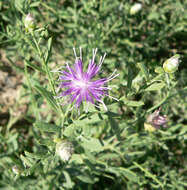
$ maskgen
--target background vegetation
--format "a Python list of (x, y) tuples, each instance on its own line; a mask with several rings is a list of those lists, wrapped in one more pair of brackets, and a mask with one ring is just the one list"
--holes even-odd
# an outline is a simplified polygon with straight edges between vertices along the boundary
[[(185, 0), (142, 0), (142, 9), (134, 15), (130, 15), (130, 10), (136, 1), (128, 0), (83, 0), (79, 1), (73, 0), (0, 0), (0, 7), (0, 109), (0, 189), (6, 190), (14, 189), (18, 190), (43, 189), (47, 190), (70, 189), (113, 189), (146, 190), (153, 189), (184, 190), (187, 185), (185, 177), (187, 164), (185, 158), (186, 153), (187, 111), (186, 85), (187, 81), (186, 55), (187, 19)], [(87, 114), (81, 106), (79, 115), (76, 110), (70, 110), (70, 105), (60, 105), (66, 101), (54, 99), (59, 82), (57, 73), (49, 72), (60, 68), (67, 61), (72, 64), (74, 62), (73, 47), (82, 47), (85, 69), (92, 54), (92, 49), (98, 47), (97, 59), (106, 52), (107, 56), (102, 67), (101, 77), (108, 77), (116, 68), (121, 75), (109, 83), (112, 88), (111, 95), (119, 99), (119, 103), (107, 97), (104, 100), (108, 108), (108, 112), (90, 106)], [(162, 114), (168, 117), (168, 128), (162, 128), (151, 133), (144, 129), (144, 123), (148, 115), (162, 106)], [(63, 162), (55, 153), (55, 138), (62, 138), (73, 143), (74, 153), (68, 162)], [(167, 78), (162, 69), (163, 62), (176, 53), (180, 54), (182, 58), (177, 72)], [(36, 29), (32, 32), (26, 31), (24, 24), (25, 17), (30, 12), (35, 19)], [(17, 166), (17, 174), (11, 169)]]

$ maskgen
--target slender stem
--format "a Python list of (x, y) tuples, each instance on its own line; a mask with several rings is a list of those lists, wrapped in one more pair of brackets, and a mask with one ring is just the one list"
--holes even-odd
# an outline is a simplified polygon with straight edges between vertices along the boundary
[(163, 189), (163, 187), (164, 185), (158, 180), (156, 176), (151, 173), (146, 169), (144, 168), (136, 162), (133, 162), (133, 164), (146, 174), (148, 178), (149, 177), (152, 178), (155, 182), (159, 184), (162, 189)]
[(170, 83), (171, 85), (169, 74), (167, 73), (165, 73), (166, 81), (167, 84), (169, 89), (170, 89)]
[(27, 84), (31, 94), (31, 99), (33, 103), (32, 106), (33, 104), (34, 110), (34, 114), (36, 118), (40, 118), (39, 112), (38, 111), (37, 102), (35, 100), (34, 93), (32, 89), (30, 80), (28, 74), (27, 64), (25, 61), (24, 66), (25, 75), (27, 82)]
[(54, 96), (56, 96), (56, 93), (53, 80), (52, 81), (52, 76), (51, 75), (47, 64), (45, 60), (42, 52), (36, 39), (34, 33), (32, 33), (32, 36), (35, 44), (38, 51), (38, 53), (42, 61), (42, 65), (44, 68), (47, 74), (48, 79), (50, 84), (51, 91), (53, 92)]

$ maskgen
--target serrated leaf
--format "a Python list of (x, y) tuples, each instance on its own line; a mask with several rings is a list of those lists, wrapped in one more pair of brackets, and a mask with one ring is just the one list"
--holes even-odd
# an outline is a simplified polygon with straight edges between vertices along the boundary
[(154, 83), (150, 85), (150, 86), (145, 89), (145, 91), (154, 91), (161, 90), (165, 85), (165, 83), (161, 82), (159, 83)]
[(58, 107), (55, 100), (50, 92), (48, 91), (44, 88), (38, 85), (35, 85), (34, 88), (45, 98), (46, 98), (47, 101), (56, 112), (58, 112)]
[(60, 127), (54, 124), (51, 124), (43, 122), (37, 122), (33, 125), (36, 127), (40, 130), (42, 131), (49, 132), (56, 132), (56, 133), (60, 132)]

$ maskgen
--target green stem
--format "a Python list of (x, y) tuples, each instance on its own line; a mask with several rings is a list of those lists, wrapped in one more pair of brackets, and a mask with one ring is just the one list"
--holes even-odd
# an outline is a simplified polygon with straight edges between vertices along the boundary
[(170, 84), (171, 84), (169, 75), (170, 74), (166, 73), (165, 72), (166, 82), (168, 86), (168, 89), (170, 89)]
[[(50, 90), (51, 90), (54, 96), (57, 96), (57, 94), (55, 90), (55, 86), (54, 82), (52, 78), (52, 76), (49, 69), (48, 64), (45, 59), (40, 47), (39, 48), (39, 43), (37, 41), (35, 36), (33, 32), (31, 33), (35, 44), (40, 58), (42, 62), (42, 67), (45, 69), (47, 76), (50, 86)], [(61, 108), (60, 103), (58, 99), (56, 100), (58, 105), (60, 113), (60, 125), (63, 125), (64, 126), (65, 117), (64, 112), (63, 114), (62, 106)], [(64, 131), (64, 127), (63, 128), (62, 132)]]
[(35, 100), (34, 93), (32, 89), (31, 84), (28, 73), (27, 64), (28, 63), (24, 62), (24, 67), (25, 75), (27, 82), (27, 84), (31, 94), (30, 94), (32, 102), (34, 103), (32, 104), (34, 108), (34, 113), (35, 117), (39, 119), (40, 117), (38, 110), (37, 103)]
[(156, 177), (156, 176), (151, 173), (147, 170), (142, 167), (142, 166), (135, 162), (132, 163), (147, 175), (145, 176), (152, 178), (155, 182), (159, 184), (162, 189), (163, 189), (163, 185), (164, 186)]
[(34, 33), (32, 33), (32, 36), (35, 44), (38, 51), (39, 56), (42, 61), (42, 65), (44, 68), (47, 74), (48, 80), (49, 81), (51, 90), (56, 97), (56, 93), (54, 85), (51, 74), (50, 73), (49, 68), (45, 60), (42, 52), (36, 39)]

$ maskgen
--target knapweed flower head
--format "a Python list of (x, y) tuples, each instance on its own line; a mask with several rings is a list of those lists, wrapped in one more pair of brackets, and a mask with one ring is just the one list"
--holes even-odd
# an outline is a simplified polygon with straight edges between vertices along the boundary
[(120, 74), (116, 74), (116, 69), (109, 78), (102, 78), (95, 80), (94, 77), (99, 73), (102, 64), (106, 55), (105, 53), (104, 56), (100, 58), (99, 64), (95, 64), (95, 57), (97, 52), (97, 48), (93, 50), (93, 55), (90, 61), (88, 66), (87, 71), (83, 71), (83, 67), (82, 52), (80, 47), (80, 57), (77, 57), (77, 55), (75, 50), (74, 48), (75, 60), (75, 64), (71, 68), (67, 63), (66, 66), (66, 70), (61, 71), (61, 74), (59, 78), (62, 82), (60, 84), (59, 88), (63, 90), (59, 96), (58, 97), (70, 96), (70, 101), (71, 103), (75, 102), (76, 107), (79, 107), (82, 102), (86, 101), (87, 103), (91, 103), (97, 106), (97, 103), (102, 103), (102, 104), (106, 110), (108, 110), (107, 109), (102, 99), (106, 96), (108, 96), (116, 100), (118, 100), (117, 99), (108, 95), (108, 91), (112, 89), (106, 85), (111, 80), (118, 76)]
[[(161, 108), (160, 108), (148, 116), (147, 121), (147, 123), (156, 129), (158, 129), (161, 127), (159, 126), (167, 127), (168, 120), (166, 116), (164, 115), (165, 116), (160, 115)], [(147, 127), (148, 129), (148, 126)]]
[(163, 65), (163, 68), (166, 73), (175, 73), (173, 72), (177, 71), (179, 65), (180, 59), (180, 55), (178, 54), (175, 55), (165, 61)]
[(27, 14), (25, 18), (24, 23), (26, 30), (27, 31), (31, 32), (32, 31), (34, 30), (35, 26), (35, 20), (33, 16), (29, 13), (30, 14)]
[(66, 161), (68, 161), (71, 157), (74, 151), (74, 148), (72, 143), (68, 141), (60, 140), (62, 141), (57, 142), (56, 147), (56, 154), (60, 156), (61, 160)]

